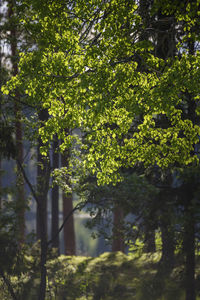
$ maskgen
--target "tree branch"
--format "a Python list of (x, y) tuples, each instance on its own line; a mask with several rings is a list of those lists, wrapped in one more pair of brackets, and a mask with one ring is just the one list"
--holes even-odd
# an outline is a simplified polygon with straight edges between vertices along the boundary
[(81, 208), (86, 205), (86, 201), (83, 205), (83, 203), (78, 203), (69, 213), (65, 218), (62, 224), (57, 232), (52, 239), (47, 242), (47, 247), (55, 240), (61, 231), (64, 227), (64, 226), (72, 214), (77, 210)]
[(16, 161), (20, 169), (27, 184), (28, 185), (31, 192), (33, 196), (34, 197), (36, 202), (38, 206), (40, 205), (39, 200), (35, 191), (33, 188), (33, 187), (28, 178), (22, 165), (20, 161), (17, 159)]

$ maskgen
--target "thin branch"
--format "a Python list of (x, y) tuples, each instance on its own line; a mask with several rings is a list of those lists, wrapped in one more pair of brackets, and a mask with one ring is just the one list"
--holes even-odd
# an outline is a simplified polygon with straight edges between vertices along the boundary
[[(52, 239), (47, 242), (47, 247), (54, 241), (62, 230), (65, 224), (73, 213), (77, 210), (86, 205), (86, 203), (85, 202), (83, 206), (83, 203), (78, 203), (69, 213), (65, 218), (62, 224), (58, 230), (57, 232)], [(40, 203), (36, 193), (34, 190), (32, 185), (29, 180), (21, 163), (19, 160), (16, 160), (19, 167), (27, 184), (29, 187), (33, 196), (35, 199), (38, 206), (40, 206)]]
[[(36, 109), (37, 107), (27, 103), (21, 100), (21, 97), (20, 99), (9, 94), (9, 97), (19, 103), (31, 108)], [(3, 95), (5, 95), (1, 92), (0, 90), (0, 94)]]
[(57, 232), (52, 239), (47, 242), (47, 247), (55, 240), (64, 227), (64, 226), (72, 214), (77, 210), (86, 205), (86, 204), (85, 202), (83, 206), (82, 202), (81, 205), (79, 202), (69, 213), (65, 218), (62, 224), (58, 230)]
[(35, 199), (36, 202), (38, 206), (40, 205), (39, 200), (35, 191), (33, 188), (33, 187), (28, 178), (22, 165), (20, 161), (18, 160), (16, 160), (17, 163), (21, 171), (26, 182), (29, 187), (30, 190), (32, 194)]

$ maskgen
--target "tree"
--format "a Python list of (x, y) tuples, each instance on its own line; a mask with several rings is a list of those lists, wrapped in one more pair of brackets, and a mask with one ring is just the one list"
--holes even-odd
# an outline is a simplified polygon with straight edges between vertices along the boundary
[[(52, 213), (52, 221), (51, 234), (52, 238), (56, 235), (59, 229), (59, 186), (56, 184), (54, 184), (52, 190), (51, 198), (52, 200), (52, 207), (51, 205)], [(55, 138), (53, 142), (52, 151), (52, 166), (53, 170), (59, 168), (59, 158), (58, 147), (59, 143), (57, 138), (55, 135)], [(59, 254), (59, 237), (58, 235), (52, 243), (52, 247), (57, 248)]]
[[(18, 72), (17, 64), (18, 58), (18, 53), (17, 55), (18, 48), (19, 28), (19, 24), (16, 20), (16, 8), (12, 2), (8, 1), (3, 1), (1, 5), (1, 51), (0, 59), (1, 63), (1, 86), (11, 76), (15, 76)], [(1, 112), (1, 119), (2, 153), (5, 158), (5, 153), (8, 152), (8, 156), (7, 154), (6, 157), (10, 157), (10, 153), (16, 154), (11, 156), (23, 163), (23, 144), (22, 140), (23, 134), (21, 119), (21, 107), (19, 94), (16, 89), (14, 98), (9, 97), (5, 98), (1, 93), (1, 102), (0, 106)], [(24, 187), (23, 178), (18, 167), (16, 167), (16, 198), (19, 216), (18, 221), (18, 227), (21, 233), (19, 239), (19, 243), (24, 243), (25, 223), (24, 216), (26, 203), (25, 202)], [(13, 138), (9, 144), (8, 140), (9, 135), (10, 136), (13, 126), (15, 127), (15, 142), (16, 146), (13, 145)], [(10, 149), (10, 146), (13, 147), (13, 150)], [(14, 113), (10, 111), (13, 109)], [(8, 135), (6, 139), (6, 134)]]
[[(76, 253), (75, 233), (74, 224), (74, 220), (73, 213), (64, 227), (64, 242), (65, 254), (68, 255), (75, 255)], [(63, 206), (63, 221), (69, 215), (72, 210), (73, 212), (73, 206), (72, 191), (69, 191), (63, 190), (62, 196)], [(61, 159), (62, 167), (66, 168), (67, 172), (69, 172), (69, 164), (70, 156), (69, 151), (65, 151), (61, 156)], [(65, 183), (68, 187), (68, 189), (71, 189), (71, 186), (70, 177), (68, 173), (66, 176), (66, 181)]]
[[(145, 162), (145, 165), (157, 163), (160, 167), (165, 167), (175, 164), (188, 164), (197, 160), (196, 152), (192, 154), (193, 147), (198, 141), (199, 127), (189, 119), (183, 117), (182, 110), (178, 107), (185, 101), (178, 93), (187, 89), (198, 96), (198, 67), (199, 59), (198, 52), (195, 56), (185, 52), (179, 57), (163, 59), (153, 55), (153, 43), (137, 40), (137, 34), (141, 20), (137, 12), (137, 5), (133, 3), (127, 8), (124, 1), (117, 7), (115, 2), (107, 2), (100, 5), (83, 6), (78, 2), (73, 4), (70, 8), (62, 6), (59, 1), (48, 5), (46, 12), (41, 8), (37, 25), (41, 28), (45, 42), (38, 45), (38, 50), (22, 56), (20, 63), (21, 74), (13, 79), (9, 85), (18, 84), (30, 94), (32, 99), (39, 95), (44, 106), (48, 108), (50, 118), (40, 132), (44, 141), (49, 142), (54, 132), (58, 132), (59, 137), (64, 137), (63, 147), (69, 145), (72, 136), (66, 137), (63, 131), (66, 123), (71, 128), (82, 126), (84, 130), (90, 128), (87, 139), (94, 141), (90, 147), (90, 151), (87, 157), (87, 167), (97, 172), (99, 182), (104, 182), (116, 179), (116, 172), (123, 165), (132, 166), (138, 161)], [(149, 68), (148, 72), (136, 71), (141, 62)], [(82, 14), (75, 19), (69, 17), (77, 11)], [(159, 118), (166, 119), (165, 127), (158, 122)], [(32, 64), (37, 63), (34, 72), (29, 72)], [(81, 28), (85, 19), (85, 31)], [(57, 14), (63, 9), (59, 20)], [(143, 116), (142, 120), (138, 120), (139, 114)], [(33, 81), (39, 76), (40, 81)], [(137, 130), (132, 130), (134, 124)], [(63, 86), (64, 81), (69, 84)], [(48, 11), (49, 17), (45, 19)], [(32, 82), (31, 87), (28, 82)], [(52, 89), (47, 89), (51, 85)]]
[[(80, 128), (86, 135), (87, 142), (83, 146), (87, 150), (83, 162), (83, 167), (96, 176), (99, 184), (115, 183), (122, 180), (121, 168), (131, 168), (140, 163), (146, 166), (155, 165), (164, 170), (189, 166), (199, 164), (198, 150), (200, 130), (199, 125), (199, 96), (200, 92), (199, 75), (200, 56), (198, 51), (199, 30), (198, 1), (150, 1), (147, 9), (150, 13), (145, 16), (142, 6), (144, 2), (138, 7), (137, 1), (89, 1), (87, 5), (80, 1), (63, 3), (59, 0), (41, 4), (36, 0), (32, 4), (33, 14), (24, 21), (24, 25), (34, 31), (38, 49), (21, 55), (20, 64), (20, 73), (11, 80), (3, 90), (5, 94), (17, 88), (27, 95), (31, 101), (40, 101), (44, 109), (48, 109), (49, 117), (39, 131), (44, 144), (41, 148), (43, 154), (47, 153), (48, 146), (56, 133), (63, 142), (60, 146), (62, 151), (71, 146), (75, 139), (73, 135), (66, 134), (66, 129)], [(193, 300), (193, 296), (188, 296), (187, 300)]]

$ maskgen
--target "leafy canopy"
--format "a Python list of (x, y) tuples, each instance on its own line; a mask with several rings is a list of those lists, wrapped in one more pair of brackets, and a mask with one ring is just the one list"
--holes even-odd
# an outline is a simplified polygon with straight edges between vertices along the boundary
[[(115, 0), (99, 1), (57, 1), (39, 1), (23, 2), (31, 12), (22, 22), (33, 36), (36, 42), (35, 47), (20, 55), (19, 74), (11, 79), (2, 89), (4, 93), (11, 93), (17, 88), (23, 94), (27, 95), (27, 100), (48, 110), (49, 118), (39, 130), (44, 143), (48, 146), (56, 132), (63, 142), (61, 150), (71, 145), (74, 135), (66, 135), (66, 129), (80, 128), (85, 134), (83, 149), (85, 149), (84, 166), (97, 175), (98, 182), (103, 184), (118, 180), (118, 170), (122, 167), (132, 167), (138, 162), (142, 162), (146, 165), (155, 164), (163, 168), (173, 165), (188, 165), (198, 160), (193, 146), (199, 142), (200, 128), (194, 118), (186, 117), (183, 110), (187, 110), (186, 92), (192, 95), (192, 99), (196, 104), (195, 116), (199, 116), (200, 74), (200, 54), (197, 50), (193, 55), (184, 47), (175, 58), (163, 60), (155, 55), (153, 39), (143, 40), (139, 37), (145, 29), (140, 10), (137, 5), (138, 1)], [(151, 12), (158, 10), (160, 3), (166, 14), (174, 14), (178, 25), (184, 12), (168, 0), (166, 5), (156, 0)], [(192, 20), (196, 20), (192, 9), (188, 18), (184, 19), (185, 32), (192, 27)], [(45, 154), (45, 146), (41, 152)], [(164, 126), (160, 119), (165, 120)]]

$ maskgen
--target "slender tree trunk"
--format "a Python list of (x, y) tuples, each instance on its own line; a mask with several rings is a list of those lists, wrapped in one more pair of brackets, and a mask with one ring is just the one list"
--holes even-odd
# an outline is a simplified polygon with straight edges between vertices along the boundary
[[(41, 155), (40, 151), (40, 147), (44, 145), (43, 144), (41, 138), (38, 138), (37, 159), (37, 192), (38, 198), (40, 205), (41, 206), (37, 205), (37, 221), (36, 228), (37, 238), (41, 240), (41, 224), (42, 224), (46, 227), (45, 232), (47, 232), (47, 197), (49, 188), (50, 170), (49, 162), (49, 158), (42, 155)], [(45, 110), (41, 110), (38, 114), (39, 119), (41, 123), (45, 122), (48, 118), (48, 112)], [(40, 219), (41, 215), (40, 211), (41, 207), (43, 211), (42, 213), (42, 217), (45, 221), (41, 223)]]
[[(65, 254), (68, 255), (75, 255), (76, 253), (75, 233), (74, 224), (74, 218), (73, 214), (72, 214), (69, 219), (66, 223), (64, 227), (64, 238)], [(63, 192), (63, 196), (62, 194), (63, 200), (63, 219), (65, 219), (68, 214), (73, 210), (73, 203), (72, 194), (67, 194)], [(69, 150), (68, 152), (66, 151), (62, 156), (61, 158), (63, 167), (69, 167)], [(70, 183), (69, 178), (67, 183), (70, 187)]]
[[(195, 179), (194, 182), (191, 182), (185, 186), (185, 190), (184, 194), (185, 200), (185, 233), (184, 245), (185, 255), (185, 278), (186, 296), (186, 300), (196, 300), (195, 276), (195, 216), (194, 212), (195, 210), (195, 205), (192, 200), (194, 200), (194, 191), (196, 190)], [(187, 93), (188, 103), (188, 118), (199, 125), (199, 120), (196, 119), (196, 110), (197, 104), (194, 100), (191, 94)], [(194, 56), (195, 53), (195, 45), (193, 40), (189, 38), (188, 43), (189, 53)]]
[[(24, 242), (25, 234), (25, 200), (24, 183), (23, 176), (17, 164), (17, 184), (16, 182), (17, 190), (17, 208), (18, 212), (19, 230), (19, 242), (22, 243)], [(17, 148), (17, 159), (22, 165), (23, 163), (23, 133), (21, 119), (21, 115), (20, 98), (18, 91), (16, 91), (14, 104), (15, 122), (16, 150)], [(17, 51), (17, 32), (16, 25), (14, 21), (14, 10), (13, 1), (8, 1), (8, 15), (10, 23), (10, 38), (11, 54), (12, 68), (12, 72), (13, 76), (18, 74)]]
[(189, 206), (187, 206), (185, 212), (185, 239), (184, 243), (185, 257), (185, 278), (186, 296), (185, 300), (196, 300), (195, 285), (195, 222), (194, 217), (193, 208)]
[(2, 207), (2, 184), (1, 171), (2, 171), (1, 166), (1, 158), (0, 161), (0, 211)]
[(123, 231), (123, 224), (124, 216), (122, 208), (118, 205), (116, 205), (114, 209), (113, 216), (113, 235), (112, 250), (113, 252), (118, 251), (124, 252), (125, 250), (124, 240)]
[(162, 247), (162, 255), (161, 262), (170, 268), (172, 268), (174, 265), (174, 228), (173, 228), (169, 217), (170, 215), (166, 213), (165, 216), (162, 217), (161, 222), (161, 229)]
[[(47, 196), (48, 190), (46, 186), (47, 186), (47, 181), (49, 180), (49, 176), (47, 179), (48, 173), (48, 171), (49, 167), (47, 159), (41, 155), (40, 150), (40, 146), (42, 145), (41, 141), (39, 141), (38, 146), (37, 153), (38, 151), (37, 160), (38, 165), (37, 168), (37, 193), (40, 205), (37, 205), (37, 218), (36, 231), (37, 239), (41, 239), (41, 225), (42, 223), (45, 227), (45, 232), (47, 232)], [(43, 224), (40, 220), (41, 216), (40, 210), (42, 209), (43, 210), (42, 215), (42, 217), (44, 220)]]
[[(162, 191), (160, 194), (159, 202), (160, 200), (162, 204), (160, 222), (161, 235), (162, 243), (162, 252), (161, 263), (165, 265), (170, 271), (173, 267), (174, 265), (174, 251), (175, 247), (174, 232), (173, 219), (172, 221), (173, 215), (173, 213), (172, 208), (170, 203), (168, 204), (169, 197), (171, 197), (169, 193), (166, 192), (168, 191)], [(170, 186), (170, 182), (168, 182), (169, 184)]]
[[(2, 167), (1, 155), (0, 153), (0, 210), (2, 206), (2, 174), (1, 171), (2, 173), (1, 165)], [(0, 45), (0, 90), (1, 92), (2, 82), (2, 75), (3, 77), (2, 70), (2, 53), (1, 44)], [(0, 123), (2, 119), (2, 96), (0, 93)], [(1, 3), (0, 5), (0, 14), (1, 12)], [(1, 21), (0, 23), (1, 25)], [(1, 31), (0, 33), (1, 35)], [(0, 42), (1, 43), (1, 39)]]
[[(53, 248), (57, 248), (59, 253), (59, 235), (54, 239), (53, 239), (56, 235), (59, 229), (59, 189), (58, 185), (55, 185), (52, 189), (52, 222), (51, 235), (53, 240), (52, 245)], [(52, 161), (53, 170), (57, 168), (59, 168), (59, 153), (55, 151), (58, 149), (58, 140), (56, 136), (55, 139), (53, 143), (53, 148)]]
[[(38, 140), (38, 158), (37, 164), (38, 162), (37, 173), (37, 197), (38, 201), (37, 208), (37, 238), (40, 239), (41, 256), (40, 265), (41, 269), (40, 276), (40, 284), (38, 300), (45, 300), (46, 286), (46, 277), (47, 273), (46, 269), (47, 251), (47, 197), (49, 188), (50, 170), (49, 162), (48, 157), (42, 156), (40, 152), (40, 148), (43, 144), (40, 138)], [(38, 114), (39, 119), (41, 122), (41, 124), (48, 119), (48, 112), (45, 110), (41, 110)]]
[(153, 230), (149, 224), (145, 224), (145, 241), (144, 252), (147, 253), (152, 253), (156, 251), (155, 238), (155, 230)]
[(183, 248), (185, 256), (185, 289), (186, 295), (185, 299), (188, 300), (196, 300), (195, 279), (195, 204), (193, 200), (194, 200), (194, 192), (196, 189), (195, 180), (194, 178), (194, 182), (189, 181), (191, 182), (186, 183), (183, 185), (182, 194), (182, 198), (184, 201), (185, 214), (184, 219), (185, 223), (184, 226), (184, 241)]
[(40, 275), (40, 280), (39, 295), (38, 300), (43, 300), (45, 299), (46, 291), (46, 281), (47, 271), (46, 267), (47, 255), (47, 232), (46, 221), (45, 217), (46, 217), (43, 205), (42, 204), (39, 210), (39, 216), (40, 228), (41, 242), (41, 246), (40, 267), (41, 268)]

